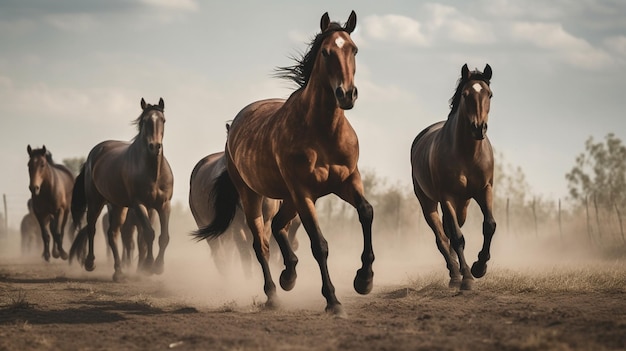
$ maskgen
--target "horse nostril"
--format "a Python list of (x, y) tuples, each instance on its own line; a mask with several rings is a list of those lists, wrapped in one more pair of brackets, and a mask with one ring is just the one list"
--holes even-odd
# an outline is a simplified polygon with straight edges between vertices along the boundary
[(338, 87), (335, 92), (336, 97), (339, 99), (343, 99), (345, 97), (345, 93), (342, 87)]
[(358, 89), (355, 87), (354, 87), (352, 95), (353, 100), (356, 100), (358, 97)]

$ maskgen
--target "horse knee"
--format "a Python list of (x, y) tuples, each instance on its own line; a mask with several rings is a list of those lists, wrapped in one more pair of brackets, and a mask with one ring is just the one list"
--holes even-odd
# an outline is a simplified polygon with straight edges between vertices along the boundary
[(359, 217), (359, 221), (362, 223), (372, 223), (374, 214), (373, 206), (365, 199), (363, 198), (357, 209), (357, 210)]
[(492, 236), (495, 232), (496, 228), (496, 224), (495, 220), (491, 219), (483, 222), (483, 234), (486, 235)]

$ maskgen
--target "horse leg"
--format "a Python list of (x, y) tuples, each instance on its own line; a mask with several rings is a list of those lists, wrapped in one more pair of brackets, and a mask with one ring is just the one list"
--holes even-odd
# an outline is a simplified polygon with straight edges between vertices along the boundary
[(347, 316), (341, 304), (338, 300), (335, 294), (335, 289), (331, 281), (327, 265), (327, 259), (329, 252), (328, 247), (328, 243), (322, 234), (317, 218), (315, 208), (315, 204), (312, 198), (300, 195), (296, 201), (295, 206), (300, 217), (303, 225), (311, 241), (311, 247), (313, 255), (317, 262), (320, 269), (322, 280), (322, 295), (326, 298), (327, 304), (325, 311), (334, 315), (340, 318), (346, 318)]
[(252, 278), (252, 251), (250, 246), (250, 242), (252, 239), (245, 227), (245, 220), (242, 213), (238, 210), (229, 230), (235, 244), (240, 256), (242, 269), (246, 278)]
[(122, 223), (120, 231), (121, 231), (122, 247), (122, 265), (126, 268), (130, 267), (132, 259), (134, 248), (134, 242), (133, 238), (134, 230), (134, 226), (131, 215), (127, 210), (126, 217)]
[[(169, 201), (166, 201), (158, 211), (160, 222), (159, 250), (153, 269), (153, 273), (158, 274), (162, 274), (164, 270), (164, 257), (165, 251), (168, 245), (170, 240), (169, 233), (169, 218), (171, 210)], [(152, 250), (152, 246), (149, 244), (147, 248), (150, 255)]]
[(126, 215), (126, 208), (116, 206), (112, 206), (109, 213), (109, 227), (107, 233), (107, 241), (113, 255), (114, 261), (114, 269), (113, 280), (117, 282), (123, 280), (124, 276), (122, 270), (121, 261), (116, 240), (116, 238), (120, 230), (121, 224), (124, 219)]
[(285, 267), (280, 276), (279, 282), (284, 291), (291, 291), (295, 285), (297, 274), (295, 269), (298, 262), (298, 259), (293, 250), (288, 238), (287, 227), (296, 215), (296, 210), (291, 201), (285, 200), (281, 206), (278, 212), (274, 217), (271, 223), (271, 230), (276, 241), (281, 251)]
[(53, 238), (55, 242), (53, 253), (53, 256), (56, 254), (55, 258), (61, 257), (63, 260), (67, 260), (68, 255), (63, 248), (63, 241), (65, 226), (67, 222), (68, 218), (68, 211), (64, 210), (59, 210), (56, 215), (54, 221), (52, 222), (53, 230)]
[(484, 217), (483, 226), (483, 235), (484, 239), (482, 248), (478, 255), (478, 260), (473, 263), (471, 270), (474, 277), (479, 278), (483, 277), (486, 273), (487, 267), (487, 262), (490, 258), (490, 249), (492, 238), (496, 229), (496, 223), (494, 218), (492, 209), (493, 207), (493, 201), (492, 186), (485, 187), (485, 192), (475, 199), (480, 207)]
[(443, 221), (443, 225), (445, 233), (449, 237), (452, 247), (456, 253), (459, 260), (460, 271), (463, 278), (460, 287), (461, 290), (471, 290), (473, 283), (473, 277), (468, 266), (464, 255), (465, 241), (463, 234), (459, 226), (455, 208), (449, 199), (443, 202), (442, 201)]
[(155, 232), (149, 220), (148, 215), (146, 208), (143, 205), (137, 204), (132, 208), (138, 220), (138, 226), (141, 226), (142, 230), (142, 236), (144, 244), (146, 248), (146, 254), (139, 267), (138, 266), (139, 270), (147, 274), (151, 274), (154, 261), (152, 247), (155, 236)]
[(355, 171), (351, 177), (344, 183), (344, 187), (337, 194), (345, 201), (351, 204), (357, 211), (362, 228), (364, 245), (361, 257), (362, 267), (358, 270), (354, 280), (354, 289), (360, 294), (366, 294), (370, 293), (373, 287), (373, 272), (372, 265), (375, 258), (372, 243), (372, 225), (374, 213), (373, 208), (364, 196), (364, 191), (359, 171)]
[(45, 261), (49, 262), (50, 258), (50, 234), (49, 232), (50, 216), (36, 216), (39, 223), (40, 227), (43, 244), (43, 251), (42, 255)]
[(89, 200), (87, 212), (87, 225), (83, 229), (87, 231), (88, 239), (88, 253), (86, 257), (84, 262), (84, 266), (87, 271), (93, 271), (95, 268), (94, 241), (96, 230), (96, 226), (97, 220), (104, 205), (104, 200), (101, 196), (93, 194), (93, 199)]
[(52, 217), (49, 225), (52, 241), (52, 257), (55, 258), (59, 258), (60, 256), (59, 243), (59, 234), (58, 230), (60, 221), (59, 220), (59, 215), (60, 211), (57, 211)]

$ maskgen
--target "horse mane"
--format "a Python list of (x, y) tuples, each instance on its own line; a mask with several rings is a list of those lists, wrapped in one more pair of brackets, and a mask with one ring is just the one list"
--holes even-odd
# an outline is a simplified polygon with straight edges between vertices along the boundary
[(461, 98), (463, 88), (468, 81), (477, 80), (483, 81), (489, 86), (491, 81), (485, 77), (483, 73), (477, 69), (469, 72), (469, 78), (460, 77), (457, 82), (457, 86), (454, 94), (449, 100), (450, 107), (451, 111), (450, 110), (449, 116), (454, 114), (458, 108)]
[(317, 55), (321, 47), (322, 42), (328, 37), (335, 32), (342, 31), (346, 31), (346, 29), (336, 22), (331, 22), (323, 32), (317, 34), (311, 41), (307, 52), (300, 55), (300, 57), (293, 56), (289, 57), (294, 61), (296, 65), (280, 67), (282, 66), (276, 67), (274, 77), (289, 80), (297, 84), (298, 88), (302, 88), (308, 84), (313, 69)]
[(161, 112), (162, 114), (165, 110), (158, 105), (146, 104), (146, 107), (136, 119), (131, 122), (131, 124), (136, 125), (138, 129), (138, 132), (141, 132), (141, 128), (144, 116), (147, 112), (155, 110)]

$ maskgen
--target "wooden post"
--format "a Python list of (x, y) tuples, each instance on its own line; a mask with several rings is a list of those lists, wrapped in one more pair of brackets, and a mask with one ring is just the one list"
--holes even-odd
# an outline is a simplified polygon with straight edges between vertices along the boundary
[(618, 219), (619, 223), (621, 236), (624, 243), (626, 243), (626, 239), (624, 235), (624, 231), (623, 224), (620, 211), (616, 203), (614, 203), (614, 205)]

